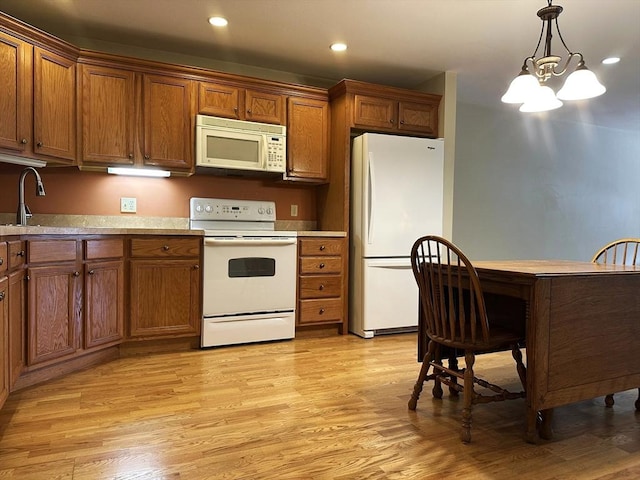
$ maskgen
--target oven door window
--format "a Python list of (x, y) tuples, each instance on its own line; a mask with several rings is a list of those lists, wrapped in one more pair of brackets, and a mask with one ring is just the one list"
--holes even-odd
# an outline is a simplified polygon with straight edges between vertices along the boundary
[(228, 260), (228, 274), (229, 278), (262, 277), (271, 277), (275, 276), (275, 259), (271, 258), (255, 257), (244, 257), (242, 258), (236, 258)]

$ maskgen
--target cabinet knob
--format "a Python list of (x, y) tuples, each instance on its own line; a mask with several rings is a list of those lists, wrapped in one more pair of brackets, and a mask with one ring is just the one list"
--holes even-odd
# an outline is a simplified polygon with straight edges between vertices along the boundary
[(325, 250), (325, 246), (323, 245), (322, 244), (319, 248), (320, 251), (324, 251)]
[(1, 256), (0, 258), (0, 265), (3, 265), (4, 261), (4, 260)]
[(192, 267), (196, 270), (197, 270), (201, 267), (199, 265), (195, 265)]
[(320, 263), (319, 266), (320, 269), (322, 269), (326, 266), (325, 265), (324, 263)]
[(399, 123), (403, 125), (404, 125), (405, 122), (403, 121), (405, 120), (401, 120)]
[(145, 154), (144, 157), (145, 160), (149, 160), (150, 159), (150, 155), (149, 154)]
[(323, 288), (325, 288), (323, 284), (321, 284), (319, 286), (319, 290), (321, 291), (325, 289)]
[(19, 251), (16, 254), (17, 257), (24, 257), (25, 255), (25, 251), (23, 250)]
[(319, 313), (320, 315), (324, 314), (325, 310), (324, 308), (320, 308)]
[(129, 153), (128, 157), (129, 159), (133, 159), (134, 157), (133, 153)]
[(80, 276), (80, 273), (78, 271), (74, 271), (76, 272), (73, 272), (73, 276), (76, 277)]
[(3, 301), (5, 297), (5, 291), (0, 291), (0, 301)]
[(92, 275), (96, 272), (93, 270), (94, 269), (88, 271), (89, 276), (90, 275)]
[(167, 245), (163, 245), (162, 249), (164, 250), (162, 251), (168, 251), (170, 247)]
[(248, 109), (247, 112), (248, 114), (252, 114), (252, 113), (251, 109)]
[(27, 144), (28, 142), (29, 141), (25, 138), (22, 138), (21, 141), (22, 144)]
[(37, 142), (36, 145), (38, 148), (42, 147), (43, 145), (43, 143), (41, 142)]
[(392, 119), (390, 119), (390, 123), (393, 124), (394, 124), (394, 120)]

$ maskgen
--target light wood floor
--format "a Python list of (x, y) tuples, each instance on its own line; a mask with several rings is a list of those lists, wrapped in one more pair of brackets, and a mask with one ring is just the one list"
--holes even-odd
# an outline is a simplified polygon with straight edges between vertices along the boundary
[[(459, 434), (460, 402), (446, 395), (442, 401), (433, 400), (427, 387), (415, 413), (407, 410), (407, 402), (420, 365), (415, 360), (415, 334), (382, 336), (369, 340), (333, 334), (319, 338), (302, 338), (286, 342), (128, 357), (12, 394), (0, 414), (0, 478), (33, 479), (402, 479), (640, 479), (640, 416), (632, 407), (637, 391), (618, 393), (614, 409), (606, 409), (602, 398), (555, 410), (555, 439), (536, 445), (524, 443), (524, 400), (476, 406), (471, 445), (460, 444)], [(496, 354), (477, 359), (477, 370), (498, 381), (516, 377), (510, 355)]]

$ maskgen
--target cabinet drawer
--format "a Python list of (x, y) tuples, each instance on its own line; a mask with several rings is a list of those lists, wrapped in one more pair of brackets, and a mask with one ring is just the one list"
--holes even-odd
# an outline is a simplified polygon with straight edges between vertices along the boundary
[(340, 273), (342, 270), (342, 257), (332, 256), (334, 257), (304, 257), (300, 258), (300, 265), (299, 272), (300, 274), (335, 273)]
[(135, 238), (131, 240), (131, 257), (194, 257), (200, 255), (200, 250), (201, 238)]
[(317, 298), (340, 297), (342, 292), (342, 277), (339, 275), (321, 275), (319, 276), (305, 276), (300, 278), (300, 289), (299, 294), (301, 299)]
[(310, 323), (333, 322), (341, 321), (343, 312), (343, 304), (341, 299), (314, 299), (310, 300), (300, 300), (299, 323), (301, 324)]
[(107, 239), (85, 240), (85, 259), (89, 260), (103, 258), (119, 258), (124, 256), (124, 242), (122, 238), (110, 238), (112, 239)]
[(324, 255), (341, 255), (342, 251), (343, 239), (328, 238), (326, 239), (299, 239), (299, 251), (301, 256), (306, 256), (311, 255), (315, 256)]
[(76, 261), (77, 247), (75, 240), (36, 240), (34, 241), (28, 241), (28, 247), (29, 263), (35, 263), (67, 261)]
[(2, 273), (6, 271), (8, 267), (8, 260), (7, 255), (8, 251), (6, 242), (0, 242), (0, 273)]
[(11, 270), (24, 264), (26, 256), (26, 247), (24, 241), (7, 241), (8, 251), (8, 269)]

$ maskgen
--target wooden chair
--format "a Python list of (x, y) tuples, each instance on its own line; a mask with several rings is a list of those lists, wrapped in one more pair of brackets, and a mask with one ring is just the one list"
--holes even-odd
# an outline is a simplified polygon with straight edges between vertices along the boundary
[[(632, 265), (636, 265), (640, 266), (640, 238), (623, 238), (614, 241), (604, 246), (596, 252), (592, 259), (593, 263), (603, 264)], [(615, 404), (613, 394), (608, 394), (605, 398), (605, 406), (611, 407)], [(635, 408), (640, 411), (640, 388), (638, 388), (638, 398), (635, 403)]]
[[(423, 236), (414, 243), (411, 253), (412, 268), (418, 286), (425, 332), (428, 338), (428, 347), (408, 406), (410, 410), (415, 410), (424, 382), (434, 380), (433, 396), (442, 399), (442, 384), (447, 385), (452, 392), (462, 392), (464, 400), (461, 439), (467, 444), (471, 439), (472, 409), (475, 404), (512, 399), (525, 398), (525, 391), (512, 392), (476, 377), (473, 370), (476, 354), (504, 350), (509, 347), (515, 360), (521, 383), (526, 389), (526, 370), (523, 364), (519, 344), (523, 340), (522, 336), (502, 327), (489, 326), (484, 298), (477, 272), (463, 253), (452, 243), (438, 236)], [(444, 347), (464, 352), (465, 368), (460, 370), (443, 366), (441, 353)], [(483, 394), (476, 392), (475, 384), (488, 390)]]

